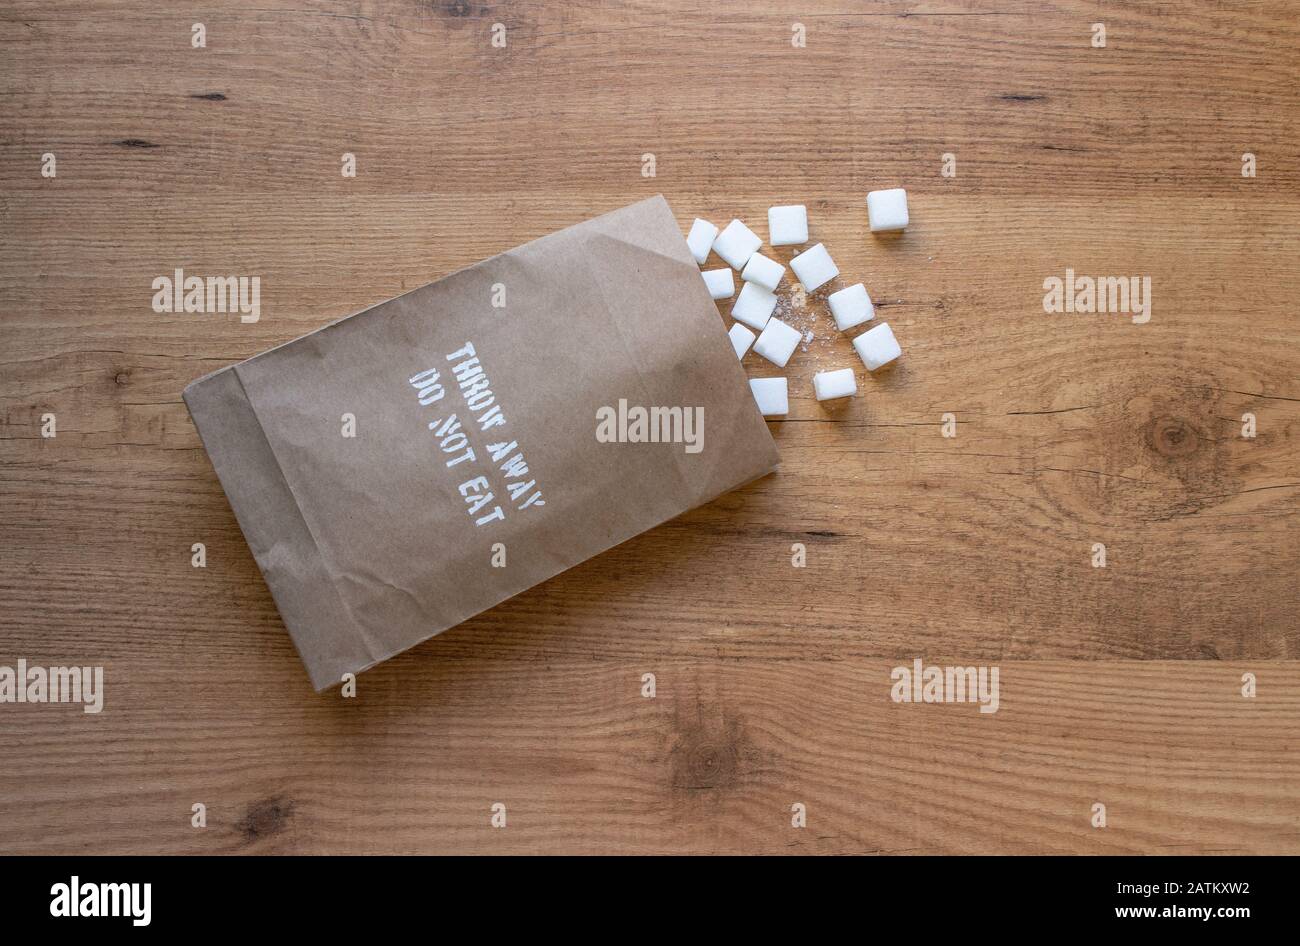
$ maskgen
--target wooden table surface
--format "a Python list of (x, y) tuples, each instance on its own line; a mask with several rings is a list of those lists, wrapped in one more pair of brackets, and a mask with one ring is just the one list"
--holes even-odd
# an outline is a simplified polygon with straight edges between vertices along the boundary
[[(0, 531), (0, 665), (103, 665), (106, 707), (96, 716), (67, 705), (0, 704), (0, 852), (1300, 852), (1300, 282), (1300, 13), (1294, 3), (926, 2), (759, 4), (380, 2), (9, 2), (0, 11)], [(849, 282), (864, 280), (905, 351), (896, 368), (868, 376), (817, 298), (790, 310), (815, 336), (790, 362), (791, 414), (770, 424), (784, 457), (780, 472), (612, 550), (361, 676), (356, 699), (313, 692), (180, 398), (188, 381), (525, 240), (661, 191), (681, 221), (745, 219), (765, 238), (767, 206), (800, 201)], [(151, 282), (175, 271), (260, 276), (261, 318), (153, 312)], [(998, 668), (1000, 710), (893, 702), (890, 669), (913, 662)], [(1151, 278), (1151, 316), (1044, 312), (1044, 279), (1074, 273)], [(870, 236), (863, 196), (905, 185), (913, 222), (901, 238)], [(861, 396), (829, 411), (810, 396), (814, 370), (856, 366)], [(750, 355), (751, 376), (779, 373)]]

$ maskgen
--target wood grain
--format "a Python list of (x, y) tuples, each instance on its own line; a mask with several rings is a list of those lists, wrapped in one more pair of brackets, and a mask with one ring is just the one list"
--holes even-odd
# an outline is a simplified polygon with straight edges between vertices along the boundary
[[(795, 14), (772, 4), (353, 2), (172, 5), (82, 2), (71, 8), (19, 0), (0, 10), (0, 664), (104, 664), (107, 709), (95, 717), (68, 706), (0, 705), (0, 852), (1300, 852), (1300, 317), (1299, 22), (1289, 4), (808, 3)], [(660, 191), (681, 220), (745, 218), (764, 237), (767, 206), (800, 201), (849, 282), (864, 280), (906, 352), (897, 367), (858, 379), (863, 396), (829, 411), (811, 398), (813, 372), (859, 363), (816, 295), (782, 311), (816, 336), (790, 363), (791, 416), (771, 425), (784, 455), (780, 472), (613, 550), (362, 676), (357, 700), (313, 694), (179, 397), (191, 379), (525, 240)], [(892, 703), (890, 669), (913, 659), (1000, 667), (1001, 709)], [(261, 276), (262, 319), (153, 313), (151, 280), (174, 271)], [(1065, 273), (1151, 276), (1153, 317), (1043, 313), (1043, 279)], [(865, 191), (906, 185), (914, 223), (900, 239), (867, 233)], [(792, 803), (808, 805), (808, 828), (790, 827)], [(191, 543), (207, 544), (208, 567), (190, 567)], [(190, 827), (193, 803), (208, 805), (209, 827)], [(1106, 23), (1107, 48), (1091, 48), (1091, 23)], [(1093, 803), (1107, 804), (1108, 827), (1090, 827)], [(357, 178), (339, 174), (342, 153), (357, 154)], [(208, 47), (190, 47), (193, 22), (206, 24)], [(508, 828), (488, 824), (496, 801), (507, 805)], [(657, 698), (640, 696), (642, 674), (657, 674)], [(57, 178), (40, 176), (43, 153), (57, 154)], [(507, 26), (507, 48), (491, 48), (492, 23)], [(40, 436), (42, 414), (57, 415), (58, 437)], [(807, 49), (790, 46), (794, 21), (806, 25)], [(807, 568), (791, 568), (792, 544), (807, 546)], [(1257, 155), (1258, 176), (1242, 178), (1242, 153)], [(1093, 543), (1107, 545), (1107, 568), (1091, 567)], [(1244, 672), (1258, 676), (1258, 696), (1241, 697)], [(957, 177), (939, 175), (944, 152), (957, 156)], [(751, 356), (751, 376), (778, 373)]]

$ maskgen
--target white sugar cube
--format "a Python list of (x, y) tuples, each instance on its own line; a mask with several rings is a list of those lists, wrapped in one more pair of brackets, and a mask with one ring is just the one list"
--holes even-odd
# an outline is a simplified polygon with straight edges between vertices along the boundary
[(773, 206), (768, 210), (770, 246), (796, 245), (807, 242), (808, 238), (807, 212), (804, 205)]
[(790, 357), (803, 337), (798, 330), (777, 319), (771, 318), (753, 346), (755, 352), (779, 367), (785, 367)]
[(775, 291), (784, 274), (785, 266), (759, 253), (753, 253), (741, 274), (742, 280), (754, 283), (770, 291)]
[(762, 243), (761, 239), (738, 219), (733, 219), (721, 233), (713, 241), (712, 248), (725, 261), (736, 270), (742, 269)]
[(897, 188), (869, 192), (866, 198), (870, 229), (873, 232), (903, 230), (909, 224), (909, 219), (905, 189)]
[(806, 292), (812, 292), (839, 275), (839, 271), (823, 244), (819, 243), (791, 259), (790, 265)]
[(697, 264), (703, 264), (718, 233), (718, 228), (709, 222), (697, 217), (694, 221), (687, 239), (687, 244)]
[(749, 383), (754, 397), (763, 416), (777, 415), (783, 415), (788, 413), (788, 397), (787, 378), (763, 378), (751, 379)]
[(874, 315), (874, 307), (862, 282), (828, 295), (828, 302), (838, 330), (846, 331), (872, 319)]
[(847, 368), (816, 373), (813, 378), (815, 394), (818, 401), (822, 401), (856, 395), (857, 387), (855, 375), (852, 369)]
[(733, 270), (726, 268), (721, 268), (702, 272), (703, 279), (713, 299), (717, 300), (729, 298), (735, 293)]
[(755, 334), (743, 325), (734, 322), (728, 334), (738, 359), (743, 358), (756, 338)]
[(882, 323), (854, 339), (853, 344), (868, 370), (873, 371), (901, 356), (901, 349), (892, 331), (887, 323)]
[(777, 304), (777, 297), (771, 292), (754, 283), (745, 282), (730, 312), (733, 318), (759, 331), (765, 328)]

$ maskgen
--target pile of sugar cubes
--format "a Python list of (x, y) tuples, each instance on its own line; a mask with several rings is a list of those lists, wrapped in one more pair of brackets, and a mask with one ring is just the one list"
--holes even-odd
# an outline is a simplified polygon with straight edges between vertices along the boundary
[[(697, 263), (703, 265), (711, 250), (731, 267), (703, 271), (703, 279), (714, 300), (735, 298), (730, 314), (736, 320), (728, 334), (739, 359), (751, 350), (783, 369), (804, 337), (799, 330), (772, 316), (779, 300), (775, 293), (785, 274), (785, 266), (759, 252), (763, 241), (737, 218), (722, 229), (697, 217), (686, 240)], [(860, 282), (829, 294), (827, 301), (837, 328), (844, 333), (874, 319), (874, 306), (864, 285)], [(872, 190), (866, 198), (870, 229), (874, 232), (904, 229), (909, 223), (905, 189)], [(817, 243), (790, 259), (790, 267), (806, 293), (812, 293), (841, 274), (823, 243)], [(801, 246), (809, 241), (807, 211), (805, 205), (773, 206), (768, 212), (770, 246)], [(902, 352), (889, 325), (883, 322), (855, 338), (852, 343), (869, 372), (896, 360)], [(749, 383), (762, 415), (768, 416), (788, 414), (788, 381), (785, 377), (752, 379)], [(819, 402), (857, 395), (857, 384), (853, 368), (817, 372), (813, 379), (814, 395)], [(737, 296), (732, 271), (739, 271), (742, 284)]]

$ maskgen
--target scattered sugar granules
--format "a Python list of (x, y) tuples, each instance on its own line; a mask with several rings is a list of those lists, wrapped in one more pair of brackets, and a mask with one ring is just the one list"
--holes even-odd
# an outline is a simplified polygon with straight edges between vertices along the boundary
[(796, 282), (790, 284), (788, 290), (784, 287), (777, 292), (778, 303), (773, 315), (800, 332), (801, 336), (799, 349), (806, 353), (815, 342), (821, 347), (828, 347), (833, 344), (833, 338), (817, 336), (818, 322), (817, 309), (809, 304), (808, 296), (802, 286)]

